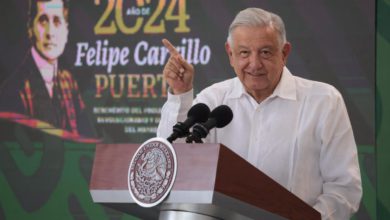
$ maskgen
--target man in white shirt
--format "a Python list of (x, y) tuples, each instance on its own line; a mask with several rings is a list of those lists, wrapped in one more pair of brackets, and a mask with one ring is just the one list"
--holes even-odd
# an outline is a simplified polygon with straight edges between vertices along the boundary
[(170, 86), (167, 102), (163, 106), (157, 136), (168, 137), (172, 132), (172, 127), (176, 122), (185, 120), (187, 112), (193, 104), (201, 102), (206, 104), (212, 109), (222, 104), (227, 105), (232, 109), (234, 117), (231, 123), (223, 128), (211, 130), (204, 142), (221, 143), (228, 147), (320, 212), (323, 219), (348, 219), (358, 210), (362, 194), (361, 180), (356, 147), (352, 129), (344, 102), (340, 93), (330, 85), (293, 76), (285, 66), (291, 47), (287, 41), (283, 22), (279, 16), (258, 8), (249, 8), (239, 13), (230, 26), (225, 48), (237, 77), (215, 84), (203, 90), (193, 100), (193, 86), (194, 68), (182, 58), (169, 41), (163, 40), (171, 55), (162, 73)]

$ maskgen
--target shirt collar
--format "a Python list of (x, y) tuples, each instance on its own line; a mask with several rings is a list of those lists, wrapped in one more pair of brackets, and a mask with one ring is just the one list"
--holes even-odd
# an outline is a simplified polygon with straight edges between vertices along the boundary
[[(52, 69), (56, 70), (57, 65), (57, 61), (53, 64), (50, 63), (41, 56), (38, 52), (34, 46), (31, 49), (31, 53), (34, 60), (39, 70), (41, 71), (45, 69), (49, 69), (54, 70)], [(56, 73), (56, 71), (53, 72)]]
[(287, 68), (288, 67), (284, 67), (283, 70), (281, 78), (271, 97), (273, 97), (277, 96), (281, 98), (293, 100), (296, 100), (297, 98), (296, 84), (294, 78), (294, 77), (291, 73)]
[[(287, 68), (288, 67), (284, 67), (283, 70), (281, 78), (277, 86), (274, 91), (271, 95), (270, 97), (279, 97), (285, 99), (296, 100), (297, 97), (296, 86), (295, 82), (294, 77), (291, 73)], [(242, 96), (247, 94), (244, 87), (238, 77), (234, 77), (234, 85), (232, 90), (229, 96), (231, 98), (239, 98)]]

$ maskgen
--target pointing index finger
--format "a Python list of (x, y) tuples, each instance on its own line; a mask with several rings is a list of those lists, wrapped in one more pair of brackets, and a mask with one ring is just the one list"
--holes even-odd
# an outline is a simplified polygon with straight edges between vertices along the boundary
[(162, 42), (164, 45), (168, 50), (170, 54), (170, 55), (175, 56), (173, 55), (177, 55), (179, 54), (175, 47), (166, 39), (164, 38), (162, 41)]

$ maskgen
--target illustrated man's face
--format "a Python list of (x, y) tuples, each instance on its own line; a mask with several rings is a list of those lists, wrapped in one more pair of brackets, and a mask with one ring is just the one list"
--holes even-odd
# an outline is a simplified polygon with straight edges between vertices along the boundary
[(32, 33), (35, 40), (35, 47), (40, 54), (43, 58), (50, 62), (57, 60), (59, 56), (63, 53), (65, 46), (67, 42), (68, 34), (68, 24), (65, 18), (64, 13), (64, 6), (61, 0), (46, 1), (48, 2), (38, 1), (37, 4), (37, 14), (33, 20)]

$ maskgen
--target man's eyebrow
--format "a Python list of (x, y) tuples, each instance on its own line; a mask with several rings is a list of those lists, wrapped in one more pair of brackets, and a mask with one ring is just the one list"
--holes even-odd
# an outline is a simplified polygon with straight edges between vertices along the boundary
[(47, 19), (48, 18), (47, 14), (42, 14), (38, 16), (38, 20), (45, 19), (46, 18)]
[(248, 49), (250, 47), (242, 45), (238, 45), (238, 49)]

